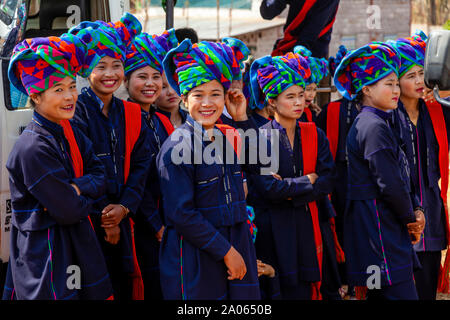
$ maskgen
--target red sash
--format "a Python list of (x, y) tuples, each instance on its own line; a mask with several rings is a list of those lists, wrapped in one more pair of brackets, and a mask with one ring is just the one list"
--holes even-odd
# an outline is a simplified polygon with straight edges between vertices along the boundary
[(228, 141), (233, 147), (236, 153), (238, 158), (240, 159), (241, 153), (242, 141), (240, 136), (238, 132), (235, 128), (225, 124), (217, 124), (216, 122), (216, 127), (220, 130), (227, 139)]
[(305, 107), (304, 112), (306, 115), (308, 122), (313, 122), (312, 115), (312, 110), (311, 112), (310, 108)]
[(165, 129), (169, 136), (171, 135), (174, 130), (173, 124), (171, 122), (169, 118), (165, 115), (159, 112), (155, 112), (155, 115), (158, 116), (159, 119), (162, 123)]
[[(315, 172), (316, 168), (318, 144), (317, 135), (317, 129), (314, 123), (310, 122), (309, 123), (299, 122), (299, 125), (301, 129), (301, 137), (303, 160), (304, 175)], [(320, 272), (320, 276), (322, 279), (323, 245), (319, 222), (318, 211), (317, 205), (315, 201), (308, 203), (308, 205), (312, 219), (316, 252)], [(321, 300), (322, 298), (320, 291), (321, 281), (312, 283), (312, 300)]]
[[(336, 156), (338, 144), (339, 134), (339, 123), (340, 107), (341, 103), (338, 101), (329, 103), (327, 111), (327, 125), (326, 129), (327, 137), (329, 141), (330, 150), (332, 154), (334, 160), (336, 160)], [(335, 218), (330, 218), (330, 224), (333, 234), (335, 246), (337, 262), (341, 263), (345, 262), (345, 256), (343, 251), (340, 245), (336, 234), (335, 227)], [(330, 200), (331, 202), (331, 198), (329, 195)]]
[(449, 279), (450, 267), (450, 255), (449, 251), (450, 237), (449, 219), (448, 210), (447, 198), (449, 171), (449, 159), (448, 144), (446, 124), (444, 118), (442, 107), (438, 102), (434, 101), (435, 102), (427, 102), (426, 106), (430, 115), (435, 135), (437, 139), (439, 147), (439, 164), (441, 179), (441, 199), (442, 197), (445, 211), (447, 246), (447, 251), (444, 264), (440, 269), (438, 287), (438, 291), (444, 293), (450, 293)]
[[(72, 160), (72, 165), (74, 172), (76, 178), (83, 176), (83, 159), (76, 140), (73, 131), (72, 127), (69, 120), (60, 120), (60, 124), (63, 129), (65, 137), (69, 144), (70, 151), (70, 155)], [(89, 221), (93, 230), (95, 230), (90, 217), (88, 214)], [(113, 294), (105, 300), (114, 300)]]
[[(131, 159), (131, 154), (135, 144), (139, 137), (141, 129), (141, 109), (139, 105), (135, 103), (127, 101), (123, 101), (124, 105), (125, 125), (125, 148), (124, 171), (124, 182), (126, 182), (129, 175)], [(144, 287), (141, 273), (136, 254), (134, 234), (134, 221), (130, 218), (133, 257), (134, 271), (132, 275), (132, 284), (133, 288), (132, 297), (133, 300), (144, 300)]]
[(338, 101), (330, 102), (328, 106), (327, 113), (327, 125), (326, 129), (327, 137), (329, 141), (330, 150), (335, 161), (337, 151), (339, 134), (339, 123), (340, 107), (341, 103)]

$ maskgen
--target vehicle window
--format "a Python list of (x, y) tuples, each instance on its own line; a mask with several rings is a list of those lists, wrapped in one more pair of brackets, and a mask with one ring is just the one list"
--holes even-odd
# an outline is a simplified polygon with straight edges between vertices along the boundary
[(1, 0), (0, 5), (0, 48), (1, 56), (2, 76), (5, 105), (9, 110), (21, 109), (26, 108), (28, 97), (12, 86), (10, 84), (7, 73), (10, 57), (15, 46), (22, 37), (24, 31), (26, 20), (26, 0)]

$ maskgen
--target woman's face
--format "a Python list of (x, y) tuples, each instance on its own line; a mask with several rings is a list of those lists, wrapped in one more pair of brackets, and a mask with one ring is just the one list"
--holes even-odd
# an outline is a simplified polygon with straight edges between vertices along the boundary
[(425, 86), (424, 79), (424, 69), (417, 65), (413, 67), (401, 77), (399, 82), (401, 91), (401, 97), (405, 97), (411, 99), (418, 99), (422, 97), (424, 93)]
[(363, 89), (363, 95), (364, 93), (363, 102), (364, 104), (370, 106), (386, 111), (393, 110), (397, 108), (400, 94), (400, 90), (398, 78), (396, 74), (393, 71), (391, 74), (372, 85), (366, 86)]
[(277, 117), (280, 118), (280, 117), (289, 120), (295, 120), (301, 117), (305, 107), (305, 91), (301, 86), (293, 85), (288, 88), (278, 95), (276, 99), (269, 99), (269, 103), (273, 108)]
[(316, 96), (317, 92), (317, 85), (314, 83), (310, 83), (312, 84), (307, 85), (305, 91), (305, 103), (306, 107), (309, 107), (313, 102)]
[(150, 105), (154, 103), (157, 99), (161, 93), (163, 82), (162, 77), (160, 72), (149, 66), (146, 66), (131, 73), (129, 79), (126, 79), (125, 84), (131, 99), (141, 105)]
[(177, 94), (174, 89), (170, 86), (165, 75), (163, 75), (162, 78), (162, 87), (161, 92), (158, 98), (156, 99), (155, 104), (160, 108), (167, 111), (171, 112), (178, 109), (179, 104), (181, 100), (181, 99)]
[(122, 61), (108, 56), (106, 56), (101, 59), (93, 70), (91, 74), (88, 78), (92, 89), (98, 96), (105, 96), (112, 95), (120, 86), (124, 78), (124, 70)]
[(202, 124), (205, 129), (209, 129), (213, 128), (216, 122), (221, 115), (223, 111), (225, 103), (225, 96), (224, 87), (217, 80), (213, 80), (193, 88), (186, 96), (182, 96), (185, 105), (188, 109), (190, 115), (193, 119)]
[(53, 122), (58, 123), (62, 120), (69, 120), (74, 116), (76, 103), (78, 96), (76, 85), (76, 80), (66, 76), (64, 79), (56, 83), (51, 87), (44, 91), (38, 94), (33, 94), (29, 97), (34, 101), (36, 112)]

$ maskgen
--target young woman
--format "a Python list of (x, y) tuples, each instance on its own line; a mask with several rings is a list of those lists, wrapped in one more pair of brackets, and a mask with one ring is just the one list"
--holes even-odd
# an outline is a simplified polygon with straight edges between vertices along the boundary
[[(450, 235), (448, 227), (448, 213), (444, 204), (447, 200), (448, 180), (448, 165), (449, 111), (436, 102), (425, 103), (422, 98), (425, 92), (424, 75), (424, 60), (427, 37), (422, 33), (405, 39), (389, 42), (400, 53), (401, 65), (399, 73), (401, 94), (398, 108), (394, 111), (395, 127), (402, 140), (405, 152), (410, 168), (413, 190), (417, 201), (424, 210), (427, 223), (419, 243), (414, 246), (422, 268), (414, 272), (414, 277), (419, 299), (430, 300), (436, 299), (441, 262), (441, 251), (447, 248)], [(448, 267), (442, 274), (442, 280), (448, 279)], [(442, 177), (440, 189), (438, 182)]]
[[(202, 42), (192, 45), (189, 39), (184, 40), (177, 48), (170, 51), (164, 60), (164, 70), (170, 84), (182, 98), (189, 111), (185, 124), (175, 130), (171, 136), (163, 145), (157, 159), (162, 195), (162, 205), (166, 226), (161, 244), (160, 259), (161, 282), (165, 299), (260, 299), (255, 252), (247, 222), (247, 215), (241, 165), (237, 162), (237, 154), (233, 151), (231, 160), (226, 154), (231, 146), (216, 124), (226, 103), (228, 111), (237, 125), (246, 129), (251, 125), (247, 118), (245, 97), (240, 90), (230, 88), (233, 77), (240, 77), (243, 61), (248, 57), (248, 50), (242, 42), (236, 39), (227, 38), (223, 43)], [(214, 145), (219, 146), (213, 150), (216, 161), (206, 158)], [(181, 147), (182, 159), (177, 156)], [(230, 132), (234, 131), (231, 127), (226, 126)], [(233, 148), (240, 150), (233, 142)]]
[(293, 52), (297, 53), (306, 59), (308, 63), (309, 67), (311, 71), (311, 77), (307, 81), (305, 91), (305, 104), (306, 106), (303, 114), (300, 120), (306, 122), (315, 122), (317, 117), (321, 111), (320, 107), (314, 101), (317, 94), (317, 88), (321, 80), (328, 75), (328, 61), (323, 58), (317, 58), (313, 57), (311, 51), (305, 47), (300, 45), (293, 48)]
[[(425, 223), (423, 212), (419, 207), (413, 205), (413, 200), (410, 195), (408, 165), (404, 154), (388, 122), (392, 114), (392, 110), (396, 109), (400, 93), (398, 82), (398, 71), (400, 64), (398, 53), (391, 46), (381, 43), (372, 43), (347, 54), (338, 67), (334, 76), (334, 81), (340, 93), (349, 100), (357, 99), (361, 102), (362, 110), (355, 120), (349, 132), (347, 139), (348, 169), (348, 205), (344, 219), (344, 247), (349, 285), (368, 286), (368, 298), (397, 299), (417, 299), (413, 278), (413, 264), (415, 256), (411, 242), (417, 242)], [(381, 288), (370, 287), (377, 283), (369, 277), (376, 271), (381, 277), (379, 283)]]
[(73, 123), (81, 129), (94, 143), (94, 151), (106, 167), (107, 177), (107, 190), (105, 196), (97, 200), (95, 207), (96, 213), (93, 222), (103, 249), (114, 290), (114, 296), (120, 299), (142, 298), (142, 281), (135, 254), (132, 220), (129, 217), (134, 218), (140, 203), (150, 200), (142, 197), (148, 170), (152, 155), (147, 126), (142, 118), (139, 105), (116, 98), (114, 94), (124, 80), (124, 65), (126, 50), (135, 35), (140, 33), (141, 26), (138, 20), (127, 12), (117, 23), (91, 22), (84, 22), (68, 31), (82, 38), (90, 36), (95, 39), (89, 43), (91, 51), (95, 52), (101, 59), (95, 65), (89, 79), (90, 87), (83, 90), (78, 99)]
[[(151, 143), (152, 161), (148, 170), (148, 175), (143, 198), (146, 199), (138, 209), (135, 219), (135, 233), (137, 256), (143, 277), (146, 300), (162, 300), (159, 270), (159, 247), (164, 228), (163, 220), (158, 205), (160, 194), (156, 164), (156, 157), (163, 143), (174, 129), (170, 117), (156, 109), (154, 105), (162, 92), (169, 89), (163, 89), (164, 76), (162, 65), (162, 61), (168, 51), (179, 44), (173, 29), (163, 32), (161, 36), (143, 33), (135, 37), (127, 53), (127, 59), (125, 63), (126, 86), (130, 100), (140, 105), (142, 114), (148, 126)], [(174, 96), (179, 100), (175, 92)]]
[(305, 108), (305, 98), (304, 94), (305, 82), (310, 73), (307, 61), (298, 54), (290, 53), (285, 56), (279, 57), (266, 56), (255, 61), (251, 66), (252, 93), (255, 101), (265, 100), (275, 110), (274, 119), (260, 128), (268, 130), (268, 140), (278, 138), (272, 133), (276, 130), (279, 141), (278, 170), (272, 176), (252, 175), (254, 190), (248, 194), (254, 197), (249, 199), (249, 204), (255, 208), (255, 224), (258, 228), (258, 236), (255, 243), (258, 258), (272, 265), (279, 273), (282, 299), (298, 299), (305, 300), (325, 298), (332, 298), (328, 287), (330, 275), (336, 267), (334, 245), (328, 220), (330, 212), (325, 200), (327, 195), (332, 189), (334, 181), (334, 166), (327, 140), (323, 132), (312, 123), (298, 122)]
[[(90, 62), (96, 56), (87, 54), (86, 44), (73, 36), (67, 35), (60, 37), (26, 39), (16, 46), (9, 67), (8, 75), (12, 84), (22, 92), (30, 96), (34, 111), (33, 118), (21, 135), (10, 153), (6, 167), (9, 171), (12, 202), (11, 246), (8, 276), (3, 298), (51, 300), (70, 299), (112, 299), (112, 288), (102, 251), (89, 218), (96, 198), (100, 197), (106, 190), (105, 170), (101, 162), (94, 154), (92, 143), (76, 128), (72, 128), (68, 120), (73, 117), (77, 98), (75, 74), (88, 75)], [(70, 280), (76, 271), (80, 279)]]
[(182, 125), (185, 121), (188, 113), (180, 107), (181, 99), (169, 84), (165, 75), (163, 73), (163, 80), (161, 93), (155, 102), (156, 107), (157, 111), (169, 118), (174, 128), (174, 129)]

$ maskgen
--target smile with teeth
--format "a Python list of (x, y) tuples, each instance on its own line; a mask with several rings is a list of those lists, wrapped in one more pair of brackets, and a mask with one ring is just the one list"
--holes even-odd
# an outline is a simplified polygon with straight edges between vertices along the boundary
[(66, 111), (71, 111), (73, 109), (74, 105), (72, 104), (70, 105), (68, 105), (61, 108)]
[(148, 96), (152, 96), (157, 92), (154, 90), (143, 90), (145, 91), (141, 91), (143, 95)]
[(215, 112), (215, 110), (202, 110), (204, 111), (199, 111), (200, 114), (204, 117), (208, 117), (214, 114)]
[(114, 86), (117, 81), (115, 80), (103, 80), (102, 82), (104, 86), (109, 87), (110, 87)]

